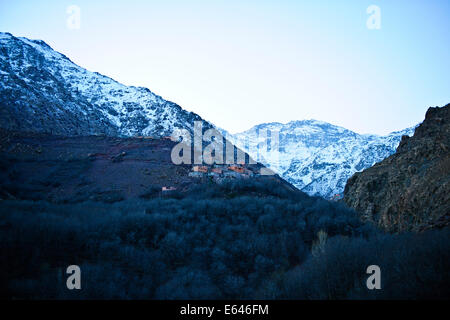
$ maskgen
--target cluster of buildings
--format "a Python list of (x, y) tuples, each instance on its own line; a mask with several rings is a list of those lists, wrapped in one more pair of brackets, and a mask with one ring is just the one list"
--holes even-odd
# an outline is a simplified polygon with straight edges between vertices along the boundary
[[(215, 164), (211, 166), (201, 165), (194, 165), (191, 170), (189, 177), (200, 178), (212, 177), (218, 184), (225, 179), (244, 179), (260, 175), (256, 168), (250, 168), (245, 166), (244, 164), (222, 165)], [(168, 195), (178, 190), (176, 189), (178, 188), (165, 186), (161, 188), (162, 195)]]
[(194, 165), (188, 176), (198, 178), (208, 177), (212, 177), (213, 179), (228, 178), (233, 178), (237, 179), (253, 177), (257, 174), (243, 164), (223, 165), (214, 164), (213, 166), (198, 165)]

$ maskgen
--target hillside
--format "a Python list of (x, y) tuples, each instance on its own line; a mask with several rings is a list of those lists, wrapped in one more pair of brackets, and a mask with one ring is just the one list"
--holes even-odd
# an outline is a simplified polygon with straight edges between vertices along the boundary
[(430, 108), (426, 114), (424, 122), (420, 124), (411, 138), (404, 137), (397, 149), (396, 153), (372, 167), (354, 175), (349, 179), (344, 192), (344, 202), (362, 214), (363, 219), (374, 222), (385, 229), (393, 231), (414, 230), (422, 229), (434, 226), (443, 226), (449, 224), (450, 204), (450, 104), (443, 107)]
[[(126, 138), (102, 136), (77, 136), (69, 137), (52, 135), (41, 133), (28, 133), (0, 130), (0, 199), (43, 200), (60, 203), (73, 203), (90, 200), (109, 202), (115, 202), (127, 199), (152, 198), (164, 195), (162, 187), (169, 188), (167, 194), (185, 193), (198, 185), (220, 184), (227, 180), (255, 179), (265, 181), (272, 181), (289, 190), (296, 189), (277, 176), (261, 176), (260, 172), (263, 166), (258, 164), (200, 166), (187, 164), (175, 165), (171, 158), (171, 150), (177, 143), (167, 138)], [(206, 172), (193, 171), (199, 167)]]
[[(155, 136), (159, 137), (170, 136), (176, 127), (191, 130), (193, 122), (202, 120), (198, 115), (184, 110), (176, 104), (165, 100), (148, 89), (140, 87), (126, 86), (108, 77), (95, 72), (91, 72), (75, 64), (67, 57), (55, 51), (43, 41), (15, 37), (8, 33), (0, 33), (0, 128), (17, 131), (41, 132), (67, 136), (104, 134), (110, 136)], [(210, 123), (204, 122), (204, 127), (211, 127)]]

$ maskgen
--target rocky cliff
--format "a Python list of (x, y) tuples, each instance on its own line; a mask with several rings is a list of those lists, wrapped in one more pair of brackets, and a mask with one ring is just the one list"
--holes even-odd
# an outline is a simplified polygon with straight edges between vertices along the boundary
[(439, 227), (448, 225), (450, 218), (450, 103), (443, 107), (430, 108), (427, 112), (424, 121), (416, 130), (412, 137), (403, 136), (395, 154), (394, 154), (370, 168), (355, 174), (348, 180), (344, 193), (344, 202), (348, 205), (361, 213), (363, 220), (369, 220), (390, 231), (420, 230), (432, 227)]

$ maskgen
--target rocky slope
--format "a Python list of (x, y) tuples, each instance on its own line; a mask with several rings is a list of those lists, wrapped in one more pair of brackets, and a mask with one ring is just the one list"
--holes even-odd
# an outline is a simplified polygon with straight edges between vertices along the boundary
[[(202, 119), (197, 115), (184, 110), (177, 104), (167, 101), (145, 88), (125, 86), (103, 75), (85, 70), (72, 62), (69, 58), (53, 50), (43, 41), (15, 37), (8, 33), (0, 33), (0, 127), (10, 130), (52, 133), (69, 136), (105, 134), (111, 136), (169, 136), (175, 128), (191, 128), (193, 121)], [(210, 126), (207, 122), (204, 126)]]
[[(303, 121), (293, 121), (286, 124), (276, 123), (270, 123), (258, 125), (247, 131), (234, 135), (230, 139), (239, 147), (245, 150), (254, 158), (268, 166), (285, 179), (301, 190), (311, 195), (318, 195), (329, 199), (343, 192), (347, 179), (355, 173), (371, 166), (394, 153), (403, 135), (413, 135), (414, 127), (410, 128), (384, 136), (358, 134), (350, 130), (321, 121), (311, 120)], [(271, 144), (271, 133), (264, 135), (265, 132), (279, 132), (279, 148), (267, 148), (263, 147), (264, 142)]]
[(434, 226), (444, 226), (448, 224), (450, 212), (450, 104), (440, 108), (430, 108), (427, 112), (424, 122), (416, 129), (414, 136), (410, 138), (404, 137), (397, 149), (396, 153), (365, 171), (357, 173), (350, 178), (345, 188), (344, 197), (345, 203), (360, 212), (364, 220), (372, 221), (389, 231), (419, 230)]

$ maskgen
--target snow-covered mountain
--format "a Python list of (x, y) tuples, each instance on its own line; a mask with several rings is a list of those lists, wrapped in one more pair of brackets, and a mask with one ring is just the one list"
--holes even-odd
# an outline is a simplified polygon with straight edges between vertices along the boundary
[[(106, 76), (85, 69), (73, 63), (69, 58), (55, 51), (43, 41), (15, 37), (8, 33), (0, 33), (0, 127), (12, 130), (44, 132), (65, 135), (85, 135), (100, 134), (124, 136), (144, 135), (149, 136), (170, 136), (175, 128), (183, 128), (190, 129), (194, 121), (202, 120), (198, 115), (184, 110), (176, 104), (165, 100), (148, 89), (140, 87), (125, 86)], [(210, 127), (209, 123), (205, 122), (205, 126)]]
[[(197, 114), (186, 111), (176, 104), (165, 100), (148, 89), (140, 87), (126, 86), (108, 77), (95, 72), (91, 72), (77, 65), (64, 55), (55, 51), (43, 41), (16, 37), (8, 33), (0, 33), (0, 127), (11, 130), (42, 132), (64, 135), (90, 135), (101, 134), (113, 136), (170, 136), (176, 128), (185, 128), (192, 132), (193, 121), (203, 121)], [(287, 124), (271, 123), (259, 125), (245, 132), (228, 137), (234, 144), (248, 152), (252, 157), (265, 164), (300, 189), (312, 195), (318, 195), (329, 198), (343, 191), (346, 181), (354, 172), (363, 170), (382, 160), (394, 152), (400, 141), (402, 135), (413, 135), (414, 127), (387, 136), (363, 135), (323, 122), (310, 120), (308, 121), (294, 121)], [(279, 148), (274, 148), (256, 151), (256, 147), (266, 139), (256, 134), (265, 130), (279, 133), (280, 141)], [(204, 129), (214, 126), (204, 120), (203, 125)]]
[[(343, 192), (346, 182), (355, 172), (364, 170), (394, 153), (403, 135), (411, 136), (414, 132), (415, 127), (392, 133), (386, 136), (358, 134), (350, 130), (321, 121), (310, 120), (293, 121), (286, 124), (276, 123), (260, 124), (247, 131), (233, 135), (229, 138), (234, 144), (248, 152), (251, 156), (269, 167), (286, 180), (301, 190), (311, 195), (318, 195), (326, 198), (330, 198)], [(275, 143), (277, 133), (279, 138), (279, 147)]]

